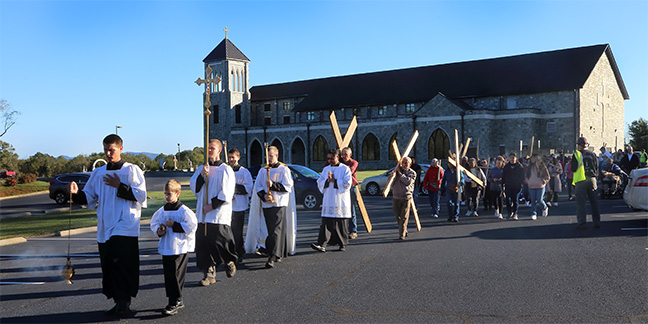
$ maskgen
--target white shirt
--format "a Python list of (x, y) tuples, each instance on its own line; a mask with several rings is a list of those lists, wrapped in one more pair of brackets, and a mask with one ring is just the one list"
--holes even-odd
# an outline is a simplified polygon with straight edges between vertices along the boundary
[[(352, 174), (349, 168), (345, 165), (341, 163), (337, 166), (326, 165), (317, 181), (318, 188), (323, 194), (321, 217), (342, 218), (351, 218), (351, 207), (350, 190), (352, 183)], [(329, 176), (329, 172), (331, 172), (336, 183), (328, 183), (328, 187), (325, 187)]]
[(195, 234), (197, 226), (197, 219), (195, 214), (191, 209), (184, 205), (177, 210), (164, 210), (164, 206), (159, 209), (153, 214), (150, 225), (151, 230), (156, 234), (160, 224), (165, 224), (170, 219), (182, 226), (184, 233), (180, 233), (174, 232), (172, 228), (167, 227), (165, 235), (161, 237), (158, 246), (158, 252), (164, 256), (185, 254), (189, 252), (194, 252), (195, 248)]
[[(276, 168), (269, 168), (270, 178), (273, 182), (282, 184), (287, 192), (269, 191), (275, 201), (272, 203), (268, 203), (264, 201), (261, 204), (263, 209), (264, 208), (288, 206), (290, 199), (290, 192), (292, 192), (294, 182), (292, 176), (290, 169), (285, 164), (281, 164)], [(262, 167), (257, 176), (254, 191), (254, 195), (260, 191), (264, 191), (267, 193), (268, 189), (267, 186), (268, 172), (266, 168)]]
[[(146, 208), (146, 188), (145, 179), (143, 173), (139, 167), (126, 161), (119, 170), (107, 170), (105, 165), (94, 170), (91, 175), (83, 190), (86, 196), (88, 209), (97, 209), (97, 242), (104, 243), (110, 239), (113, 235), (135, 237), (139, 237), (140, 227), (141, 208)], [(122, 183), (130, 187), (137, 201), (132, 201), (117, 197), (117, 188), (109, 186), (104, 183), (104, 177), (109, 174), (117, 175)]]
[(197, 198), (196, 216), (199, 223), (207, 223), (231, 225), (232, 201), (234, 193), (236, 180), (233, 170), (227, 164), (222, 164), (218, 166), (210, 166), (207, 182), (209, 203), (210, 205), (213, 197), (225, 202), (218, 208), (209, 212), (205, 215), (203, 213), (203, 207), (205, 204), (205, 194), (204, 185), (197, 189), (197, 180), (201, 173), (204, 165), (199, 166), (190, 180), (190, 188)]
[(252, 193), (254, 183), (251, 175), (249, 171), (245, 168), (241, 166), (239, 170), (234, 172), (235, 173), (236, 183), (238, 185), (243, 185), (247, 193), (246, 195), (241, 195), (235, 194), (233, 200), (233, 205), (232, 207), (233, 211), (244, 211), (248, 209), (249, 203), (249, 199)]

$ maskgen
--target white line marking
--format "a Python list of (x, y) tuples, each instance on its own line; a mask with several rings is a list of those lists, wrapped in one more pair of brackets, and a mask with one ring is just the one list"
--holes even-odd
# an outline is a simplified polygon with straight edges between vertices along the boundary
[(621, 230), (631, 231), (634, 230), (648, 230), (648, 228), (622, 228)]
[(4, 282), (0, 281), (0, 285), (42, 285), (46, 283), (44, 282)]

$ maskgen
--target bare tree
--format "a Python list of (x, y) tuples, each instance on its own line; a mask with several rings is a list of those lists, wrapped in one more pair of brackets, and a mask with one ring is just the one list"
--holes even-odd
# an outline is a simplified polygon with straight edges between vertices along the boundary
[(21, 114), (17, 111), (13, 110), (10, 103), (4, 99), (0, 99), (0, 109), (2, 128), (0, 128), (1, 134), (0, 132), (0, 137), (4, 136), (7, 132), (16, 122), (17, 117)]

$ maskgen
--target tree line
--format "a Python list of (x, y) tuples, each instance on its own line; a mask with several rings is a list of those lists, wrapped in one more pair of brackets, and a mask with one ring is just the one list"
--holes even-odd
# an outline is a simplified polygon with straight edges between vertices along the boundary
[[(20, 159), (12, 145), (6, 142), (0, 141), (0, 169), (6, 169), (10, 171), (15, 171), (19, 174), (32, 174), (38, 177), (51, 177), (58, 174), (87, 171), (92, 171), (93, 165), (97, 159), (106, 159), (103, 152), (92, 153), (88, 155), (79, 155), (71, 159), (68, 159), (62, 156), (56, 157), (44, 153), (38, 152), (26, 159)], [(122, 159), (130, 163), (136, 164), (145, 171), (162, 171), (160, 160), (164, 161), (164, 170), (174, 170), (174, 155), (177, 159), (176, 165), (178, 169), (189, 169), (191, 165), (195, 168), (204, 163), (204, 149), (201, 147), (196, 147), (192, 150), (187, 150), (179, 152), (176, 154), (159, 154), (153, 160), (144, 154), (135, 155), (131, 153), (122, 153)], [(97, 167), (104, 164), (98, 163)]]

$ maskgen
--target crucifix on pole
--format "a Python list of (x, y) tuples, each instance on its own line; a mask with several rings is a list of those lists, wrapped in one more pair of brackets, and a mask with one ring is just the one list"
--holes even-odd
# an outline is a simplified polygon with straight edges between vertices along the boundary
[[(209, 150), (209, 127), (210, 121), (209, 117), (211, 113), (210, 109), (211, 105), (210, 97), (212, 85), (218, 85), (221, 80), (219, 76), (213, 77), (212, 76), (213, 71), (209, 64), (205, 70), (205, 79), (198, 78), (195, 82), (198, 86), (205, 84), (205, 94), (204, 105), (205, 109), (204, 113), (205, 117), (205, 144), (204, 148), (205, 164), (204, 168), (209, 168), (209, 158), (208, 154)], [(208, 183), (207, 179), (203, 179), (205, 180), (204, 186), (204, 190), (205, 204), (209, 204), (209, 198), (207, 193)], [(205, 225), (205, 236), (207, 227)]]
[[(330, 122), (334, 135), (338, 149), (342, 149), (349, 146), (354, 133), (357, 127), (357, 121), (355, 115), (353, 118), (343, 139), (340, 131), (335, 112), (331, 112), (330, 117), (329, 115)], [(355, 188), (356, 192), (356, 196), (359, 208), (368, 233), (372, 232), (372, 226), (362, 198), (361, 193), (357, 186)]]
[[(406, 149), (402, 155), (401, 155), (397, 144), (395, 139), (391, 143), (392, 148), (397, 162), (397, 167), (399, 166), (403, 157), (407, 157), (412, 149), (419, 135), (418, 130), (415, 130)], [(410, 206), (415, 220), (417, 231), (421, 232), (421, 226), (416, 207), (413, 199), (410, 199)], [(384, 198), (388, 195), (395, 178), (396, 174), (395, 169), (393, 170), (389, 178), (383, 194)]]

